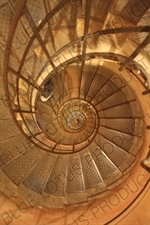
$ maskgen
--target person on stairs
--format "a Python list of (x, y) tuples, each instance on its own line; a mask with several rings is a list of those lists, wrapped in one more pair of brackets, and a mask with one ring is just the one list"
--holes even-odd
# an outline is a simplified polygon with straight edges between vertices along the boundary
[(40, 97), (42, 102), (46, 102), (49, 98), (50, 100), (50, 98), (53, 94), (53, 84), (50, 78), (43, 86), (42, 88), (42, 92)]

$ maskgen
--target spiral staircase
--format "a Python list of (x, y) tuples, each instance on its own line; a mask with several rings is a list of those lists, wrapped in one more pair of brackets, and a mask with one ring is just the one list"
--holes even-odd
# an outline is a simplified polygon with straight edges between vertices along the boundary
[[(66, 0), (58, 1), (40, 0), (42, 1), (26, 0), (17, 1), (13, 0), (2, 0), (0, 4), (0, 10), (3, 9), (0, 18), (2, 24), (0, 37), (1, 49), (0, 105), (1, 109), (0, 120), (1, 125), (0, 146), (0, 174), (1, 178), (0, 191), (5, 196), (22, 201), (29, 195), (34, 195), (41, 207), (55, 208), (57, 212), (61, 213), (59, 208), (79, 207), (81, 211), (92, 203), (100, 199), (104, 199), (121, 187), (132, 177), (144, 170), (147, 180), (149, 179), (149, 166), (147, 161), (142, 161), (147, 157), (149, 146), (149, 136), (150, 123), (149, 119), (150, 101), (149, 97), (150, 87), (150, 1), (137, 2), (133, 1), (92, 1), (84, 0), (70, 1)], [(47, 100), (43, 101), (41, 95), (44, 85), (50, 81), (53, 85), (51, 95)], [(107, 224), (116, 218), (116, 213), (109, 217)], [(67, 222), (51, 222), (51, 224), (70, 224)], [(123, 213), (129, 202), (122, 207)], [(147, 190), (148, 182), (143, 186)], [(141, 161), (145, 163), (143, 168), (140, 163)], [(81, 223), (80, 219), (76, 224)]]

